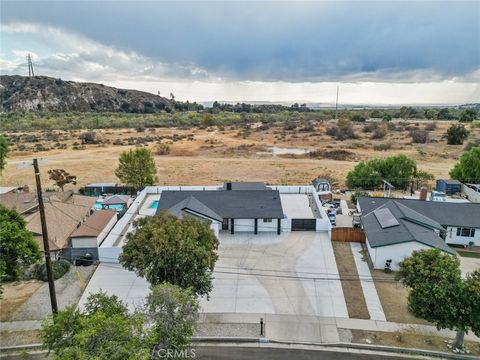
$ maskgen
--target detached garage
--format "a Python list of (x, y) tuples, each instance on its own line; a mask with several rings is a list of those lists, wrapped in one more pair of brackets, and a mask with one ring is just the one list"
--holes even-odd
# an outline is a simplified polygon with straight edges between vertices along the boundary
[(96, 211), (70, 235), (71, 243), (72, 248), (94, 248), (98, 247), (113, 227), (117, 221), (117, 212), (114, 210), (100, 210)]

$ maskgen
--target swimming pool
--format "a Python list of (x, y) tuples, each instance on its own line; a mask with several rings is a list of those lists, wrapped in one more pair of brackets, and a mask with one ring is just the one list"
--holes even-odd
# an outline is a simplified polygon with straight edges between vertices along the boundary
[[(110, 205), (106, 208), (115, 210), (118, 212), (120, 212), (124, 210), (124, 206), (120, 204), (115, 204), (117, 205)], [(103, 209), (101, 201), (96, 201), (96, 202), (94, 205), (94, 209)]]
[(150, 206), (151, 209), (157, 209), (159, 204), (159, 200), (156, 200), (152, 202)]

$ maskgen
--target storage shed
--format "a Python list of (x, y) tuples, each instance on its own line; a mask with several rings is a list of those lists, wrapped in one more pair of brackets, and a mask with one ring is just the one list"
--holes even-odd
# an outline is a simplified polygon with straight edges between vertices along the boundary
[(462, 192), (462, 184), (460, 181), (451, 179), (440, 179), (436, 181), (436, 190), (442, 192), (449, 195)]

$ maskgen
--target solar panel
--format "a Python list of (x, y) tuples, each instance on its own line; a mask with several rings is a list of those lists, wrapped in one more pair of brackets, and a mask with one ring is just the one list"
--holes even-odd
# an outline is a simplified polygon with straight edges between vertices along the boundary
[(382, 228), (383, 229), (399, 225), (399, 223), (388, 208), (380, 208), (382, 209), (378, 209), (374, 210), (374, 214), (376, 217)]

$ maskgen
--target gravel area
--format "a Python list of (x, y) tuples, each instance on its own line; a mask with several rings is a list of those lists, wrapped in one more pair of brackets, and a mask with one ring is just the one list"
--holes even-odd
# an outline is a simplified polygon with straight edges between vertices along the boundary
[[(97, 266), (81, 267), (72, 266), (70, 270), (61, 278), (55, 281), (55, 286), (57, 301), (59, 309), (62, 309), (69, 305), (77, 305), (86, 285)], [(11, 321), (28, 320), (41, 320), (50, 315), (51, 315), (51, 307), (49, 294), (48, 283), (45, 282), (35, 293), (18, 308), (10, 319)]]
[(197, 331), (195, 332), (195, 336), (214, 336), (237, 337), (260, 337), (260, 328), (259, 324), (239, 323), (201, 323), (197, 325)]

